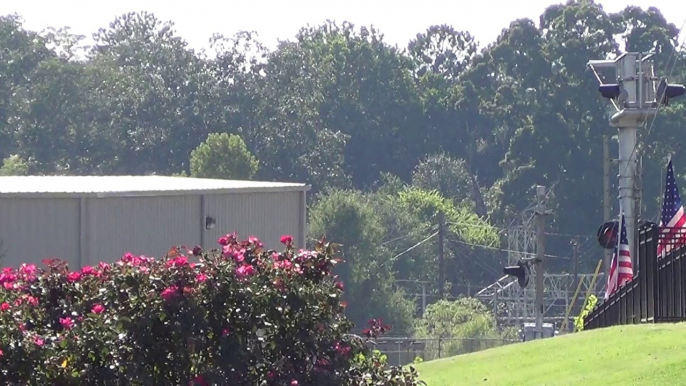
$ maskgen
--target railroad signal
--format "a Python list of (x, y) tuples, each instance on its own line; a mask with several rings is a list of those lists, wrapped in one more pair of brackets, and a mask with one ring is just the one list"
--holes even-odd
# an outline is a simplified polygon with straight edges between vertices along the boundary
[(521, 288), (525, 288), (528, 284), (530, 276), (530, 269), (528, 263), (520, 260), (517, 265), (504, 267), (503, 271), (505, 275), (512, 276), (517, 278), (518, 283)]
[(607, 249), (613, 249), (617, 243), (619, 222), (615, 220), (606, 222), (601, 225), (598, 230), (597, 235), (598, 242), (602, 248)]
[(614, 100), (620, 103), (622, 103), (628, 100), (628, 93), (624, 86), (620, 83), (616, 84), (602, 84), (598, 87), (602, 97), (607, 99)]
[(657, 92), (657, 101), (665, 106), (669, 105), (669, 100), (683, 95), (686, 93), (686, 86), (679, 84), (668, 84), (663, 77), (658, 85)]

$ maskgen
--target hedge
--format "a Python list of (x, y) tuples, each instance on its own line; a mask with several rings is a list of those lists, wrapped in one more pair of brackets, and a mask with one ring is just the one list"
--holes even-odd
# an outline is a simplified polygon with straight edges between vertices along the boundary
[(234, 233), (218, 239), (221, 248), (205, 251), (200, 248), (173, 247), (164, 259), (159, 259), (127, 253), (119, 261), (70, 271), (64, 262), (56, 259), (44, 260), (44, 268), (31, 264), (3, 268), (0, 274), (0, 385), (391, 385), (421, 385), (414, 370), (387, 367), (384, 356), (368, 349), (365, 343), (390, 329), (379, 320), (372, 320), (362, 337), (349, 334), (352, 324), (345, 316), (341, 298), (343, 286), (332, 272), (338, 260), (334, 258), (336, 245), (322, 239), (313, 250), (295, 250), (291, 236), (283, 236), (284, 251), (266, 250), (256, 237), (240, 242)]

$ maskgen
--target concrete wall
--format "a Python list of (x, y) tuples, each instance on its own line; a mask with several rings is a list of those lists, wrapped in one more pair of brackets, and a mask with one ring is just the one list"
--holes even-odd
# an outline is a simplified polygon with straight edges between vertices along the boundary
[[(100, 261), (116, 262), (125, 252), (161, 257), (174, 245), (202, 245), (206, 248), (218, 247), (216, 240), (222, 235), (236, 231), (241, 239), (253, 235), (259, 237), (268, 248), (281, 249), (279, 238), (286, 233), (292, 235), (299, 246), (305, 241), (304, 192), (292, 191), (271, 193), (234, 193), (228, 194), (106, 198), (0, 198), (0, 240), (4, 241), (1, 252), (7, 252), (1, 266), (17, 266), (23, 262), (40, 263), (44, 258), (57, 257), (68, 262), (71, 268), (96, 264)], [(217, 219), (214, 229), (205, 229), (205, 215)]]

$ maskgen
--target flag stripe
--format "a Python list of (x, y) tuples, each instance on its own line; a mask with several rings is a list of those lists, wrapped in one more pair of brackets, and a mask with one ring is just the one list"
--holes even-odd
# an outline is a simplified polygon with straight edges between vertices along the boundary
[(658, 238), (657, 254), (662, 257), (673, 249), (682, 245), (686, 244), (686, 216), (680, 197), (674, 174), (672, 161), (670, 160), (667, 166), (667, 172), (660, 224), (660, 232)]
[(622, 286), (633, 279), (633, 268), (630, 250), (628, 240), (624, 216), (623, 213), (620, 218), (620, 233), (617, 239), (617, 245), (615, 245), (610, 267), (605, 296), (606, 300)]

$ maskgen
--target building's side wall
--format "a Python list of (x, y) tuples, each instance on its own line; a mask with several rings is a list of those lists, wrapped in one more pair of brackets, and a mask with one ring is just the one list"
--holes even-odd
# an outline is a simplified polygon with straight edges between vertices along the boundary
[(117, 261), (125, 252), (162, 258), (173, 246), (180, 245), (193, 246), (200, 243), (200, 197), (192, 195), (172, 196), (105, 198), (87, 198), (87, 221), (88, 227), (86, 244), (87, 248), (87, 263), (92, 264), (102, 261)]
[(281, 249), (280, 237), (287, 234), (293, 236), (296, 243), (305, 238), (302, 221), (301, 200), (302, 192), (292, 191), (293, 192), (248, 193), (237, 193), (217, 195), (206, 195), (204, 201), (204, 212), (206, 216), (213, 216), (216, 220), (215, 229), (205, 230), (204, 245), (207, 249), (217, 247), (216, 240), (226, 233), (237, 232), (240, 239), (244, 239), (251, 235), (259, 237), (267, 248)]
[(2, 244), (0, 248), (0, 255), (5, 255), (0, 262), (0, 266), (11, 266), (16, 267), (22, 263), (29, 263), (40, 264), (43, 259), (50, 258), (59, 258), (69, 263), (71, 268), (79, 266), (79, 198), (0, 198), (0, 240)]

